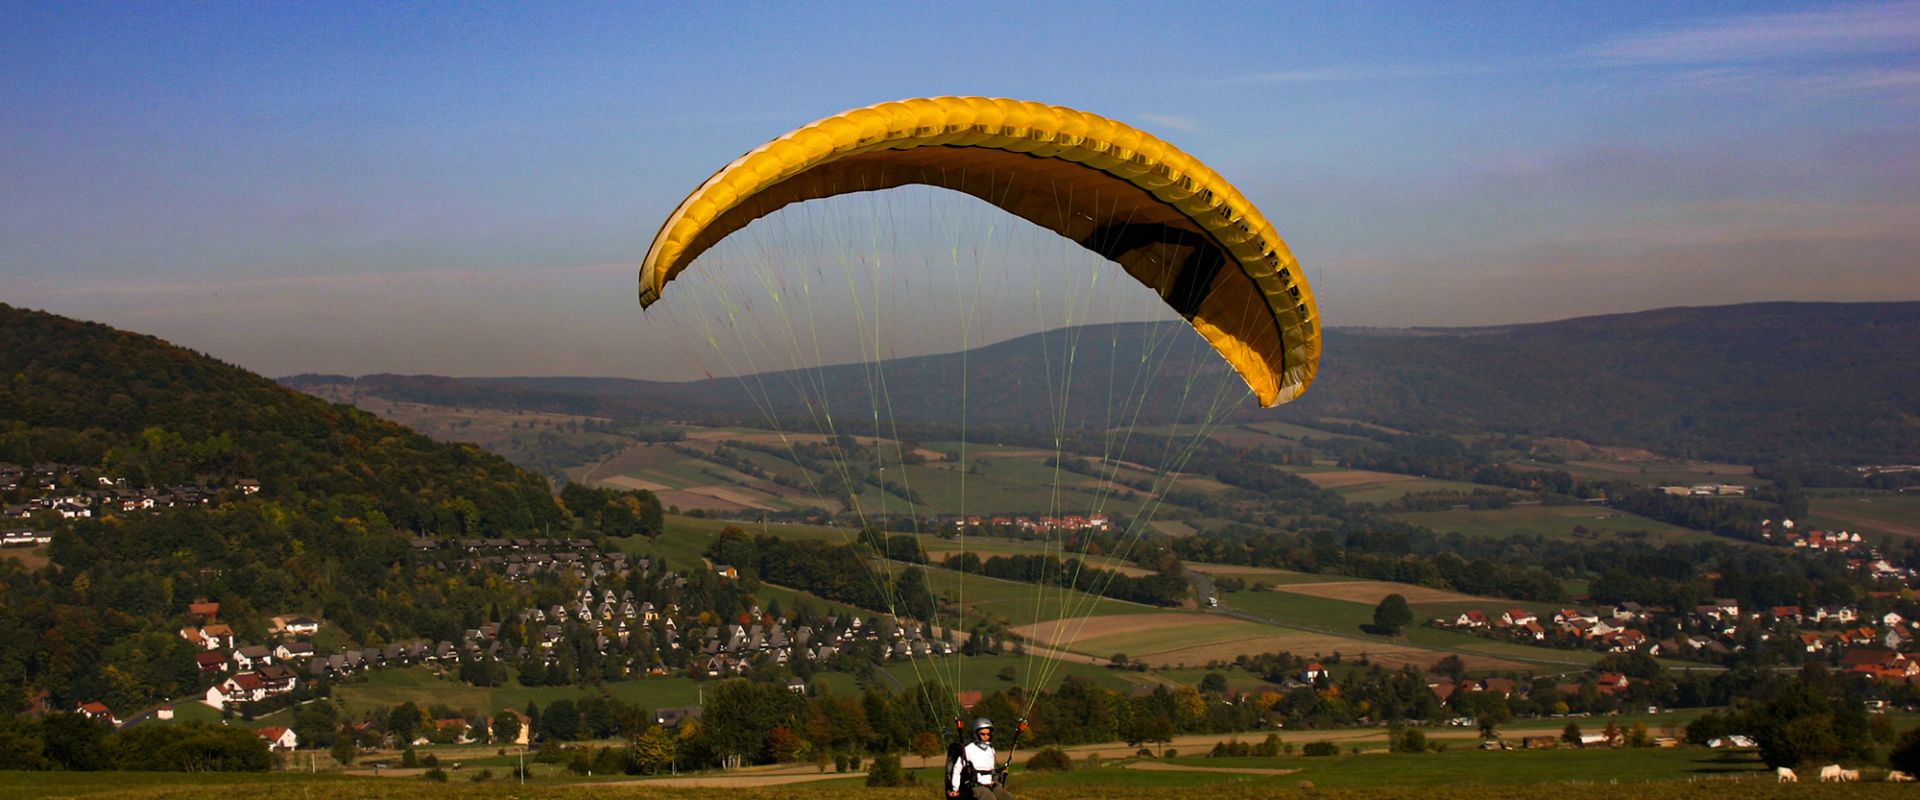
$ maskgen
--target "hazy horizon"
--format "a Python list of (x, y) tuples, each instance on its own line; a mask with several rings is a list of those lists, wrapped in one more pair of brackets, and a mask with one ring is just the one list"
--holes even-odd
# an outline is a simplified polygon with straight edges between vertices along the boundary
[[(958, 23), (936, 7), (841, 13), (786, 8), (677, 10), (640, 6), (149, 6), (7, 3), (0, 62), (13, 79), (0, 86), (0, 300), (158, 336), (271, 376), (301, 373), (687, 378), (685, 358), (648, 346), (661, 336), (635, 303), (635, 268), (660, 222), (699, 181), (742, 152), (813, 119), (879, 101), (934, 94), (987, 94), (1070, 105), (1133, 124), (1185, 148), (1242, 188), (1275, 223), (1312, 280), (1328, 327), (1495, 326), (1678, 306), (1790, 300), (1920, 300), (1920, 2), (1833, 5), (1485, 6), (1309, 6), (1168, 12), (1144, 3), (1090, 15), (987, 6)], [(827, 21), (841, 36), (796, 40)], [(995, 342), (1025, 333), (996, 321)]]

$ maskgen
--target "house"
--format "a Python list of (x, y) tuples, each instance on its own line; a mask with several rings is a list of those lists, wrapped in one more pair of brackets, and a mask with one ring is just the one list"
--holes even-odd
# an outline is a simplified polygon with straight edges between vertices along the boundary
[(1882, 639), (1886, 647), (1897, 650), (1906, 648), (1914, 639), (1912, 630), (1901, 627), (1894, 627), (1889, 629)]
[(703, 709), (699, 706), (690, 706), (687, 707), (663, 708), (655, 712), (655, 722), (662, 727), (673, 729), (678, 727), (681, 722), (688, 719), (699, 720), (703, 714)]
[(510, 715), (518, 722), (518, 729), (515, 735), (513, 743), (524, 747), (530, 743), (530, 732), (532, 725), (532, 719), (520, 711), (509, 708), (501, 712)]
[(1509, 626), (1523, 626), (1538, 620), (1536, 615), (1523, 609), (1513, 608), (1503, 613), (1502, 622)]
[(243, 495), (252, 495), (260, 491), (261, 485), (258, 480), (250, 478), (242, 478), (235, 481), (235, 488), (239, 490)]
[(273, 655), (275, 659), (282, 661), (312, 658), (315, 653), (313, 646), (307, 642), (283, 642), (274, 648)]
[(276, 726), (268, 726), (255, 731), (262, 739), (266, 740), (271, 751), (292, 751), (298, 747), (298, 738), (294, 731), (288, 728)]
[(75, 709), (78, 713), (92, 720), (103, 721), (111, 726), (118, 727), (120, 723), (109, 707), (102, 703), (96, 701), (81, 704)]
[(1454, 622), (1454, 627), (1475, 628), (1488, 628), (1488, 620), (1484, 613), (1478, 610), (1470, 610), (1459, 615)]
[(1565, 608), (1556, 612), (1553, 618), (1554, 622), (1562, 626), (1573, 626), (1582, 623), (1592, 624), (1600, 621), (1597, 615), (1584, 613), (1576, 609)]
[(229, 704), (260, 701), (266, 697), (266, 683), (256, 674), (248, 672), (233, 675), (208, 689), (202, 702), (213, 708), (223, 710)]
[(1330, 674), (1322, 664), (1316, 661), (1306, 665), (1301, 674), (1301, 681), (1308, 683), (1313, 683), (1318, 680), (1324, 678), (1330, 679)]
[(1770, 608), (1769, 613), (1771, 620), (1776, 623), (1790, 621), (1797, 624), (1803, 621), (1803, 615), (1800, 606), (1777, 606)]
[(199, 630), (202, 641), (202, 647), (210, 650), (215, 649), (230, 648), (234, 647), (234, 634), (231, 628), (224, 624), (215, 623), (207, 625)]
[(715, 565), (714, 570), (717, 575), (721, 577), (734, 580), (738, 579), (739, 575), (737, 570), (734, 566), (721, 564), (723, 565)]
[(1858, 616), (1857, 610), (1848, 606), (1823, 606), (1816, 609), (1814, 616), (1815, 622), (1824, 622), (1830, 620), (1836, 621), (1844, 625), (1851, 624), (1857, 620)]
[(221, 671), (225, 669), (228, 662), (227, 657), (216, 651), (199, 651), (194, 657), (201, 673)]
[(433, 719), (436, 732), (440, 735), (452, 737), (456, 744), (466, 744), (473, 741), (471, 735), (472, 723), (464, 718)]
[(232, 658), (237, 669), (241, 671), (251, 671), (268, 664), (272, 663), (272, 652), (266, 647), (262, 645), (253, 645), (239, 648), (233, 651)]
[(1905, 655), (1895, 651), (1865, 647), (1854, 647), (1842, 654), (1840, 665), (1845, 673), (1865, 675), (1871, 677), (1893, 679), (1911, 677), (1920, 672), (1920, 663), (1909, 660)]
[(1629, 678), (1625, 674), (1614, 672), (1607, 672), (1601, 674), (1596, 683), (1596, 688), (1600, 691), (1615, 694), (1619, 694), (1625, 692), (1629, 685)]
[(310, 636), (315, 634), (319, 631), (321, 623), (317, 620), (301, 616), (297, 616), (284, 621), (284, 631), (290, 635), (303, 636)]

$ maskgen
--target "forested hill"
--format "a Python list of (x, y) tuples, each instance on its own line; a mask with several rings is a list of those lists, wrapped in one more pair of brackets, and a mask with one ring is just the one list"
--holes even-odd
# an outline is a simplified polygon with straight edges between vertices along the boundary
[(1354, 418), (1416, 431), (1502, 430), (1643, 447), (1674, 455), (1752, 462), (1795, 458), (1832, 463), (1911, 462), (1920, 452), (1920, 303), (1773, 303), (1670, 309), (1496, 328), (1424, 329), (1392, 331), (1330, 330), (1320, 383), (1282, 416)]
[(0, 505), (8, 508), (7, 529), (24, 527), (52, 534), (44, 556), (16, 548), (0, 555), (0, 716), (37, 698), (55, 709), (98, 699), (124, 714), (199, 688), (194, 647), (178, 634), (196, 597), (220, 602), (219, 617), (245, 642), (262, 643), (271, 616), (300, 614), (323, 618), (335, 643), (392, 642), (411, 636), (448, 637), (483, 620), (490, 604), (508, 601), (478, 579), (420, 581), (409, 562), (409, 536), (589, 536), (554, 498), (545, 480), (471, 446), (442, 444), (352, 408), (333, 405), (157, 339), (0, 304), (0, 478)]
[(0, 408), (0, 461), (26, 465), (48, 461), (94, 468), (141, 486), (202, 483), (224, 487), (243, 477), (258, 480), (265, 498), (297, 502), (351, 498), (381, 512), (396, 526), (417, 532), (454, 534), (482, 530), (531, 530), (564, 518), (544, 480), (474, 446), (443, 444), (348, 406), (331, 404), (281, 386), (271, 380), (149, 336), (0, 304)]
[[(1302, 400), (1268, 412), (1243, 402), (1234, 413), (1243, 418), (1352, 419), (1418, 432), (1503, 431), (1652, 449), (1670, 455), (1752, 462), (1795, 459), (1832, 463), (1911, 462), (1920, 448), (1920, 303), (1771, 303), (1670, 309), (1493, 328), (1328, 329), (1320, 379)], [(1049, 418), (1047, 385), (1070, 343), (1076, 348), (1072, 414), (1076, 424), (1100, 424), (1109, 388), (1152, 342), (1166, 342), (1168, 326), (1138, 324), (1031, 335), (975, 350), (966, 359), (969, 422), (975, 426), (1021, 424)], [(459, 379), (371, 375), (356, 381), (363, 389), (392, 399), (585, 413), (633, 419), (758, 418), (740, 381), (716, 380), (679, 384), (592, 378)], [(940, 355), (888, 361), (884, 371), (894, 413), (903, 420), (940, 423), (960, 419), (959, 355)], [(777, 374), (756, 380), (787, 415), (798, 414), (811, 386), (825, 385), (834, 408), (868, 408), (869, 375), (863, 366), (828, 368), (818, 383)], [(1178, 352), (1165, 360), (1143, 421), (1171, 418), (1189, 377), (1205, 377), (1221, 369), (1218, 360)], [(302, 375), (292, 385), (356, 379)]]

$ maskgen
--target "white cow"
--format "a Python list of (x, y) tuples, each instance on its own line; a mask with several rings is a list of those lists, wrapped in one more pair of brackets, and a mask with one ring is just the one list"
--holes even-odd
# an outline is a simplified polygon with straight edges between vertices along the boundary
[(1914, 777), (1902, 771), (1894, 770), (1889, 773), (1885, 779), (1888, 782), (1914, 782)]
[(1860, 775), (1859, 769), (1843, 769), (1840, 774), (1839, 780), (1843, 782), (1858, 782)]
[(1832, 782), (1841, 780), (1841, 775), (1844, 769), (1836, 763), (1820, 767), (1819, 779), (1823, 782)]
[(1798, 779), (1794, 771), (1790, 768), (1782, 766), (1776, 768), (1777, 782), (1782, 783), (1787, 783), (1792, 782), (1797, 783)]

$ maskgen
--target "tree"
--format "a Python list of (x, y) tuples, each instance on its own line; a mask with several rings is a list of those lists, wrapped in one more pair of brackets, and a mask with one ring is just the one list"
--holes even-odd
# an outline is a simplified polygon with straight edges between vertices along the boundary
[(1888, 755), (1888, 762), (1891, 767), (1912, 774), (1920, 774), (1920, 728), (1912, 728), (1898, 735)]
[(662, 726), (649, 726), (635, 741), (634, 746), (635, 759), (640, 768), (649, 773), (655, 773), (670, 765), (675, 755), (675, 743), (672, 736)]
[(932, 756), (940, 754), (942, 750), (942, 744), (939, 736), (930, 731), (921, 731), (914, 736), (910, 745), (911, 752), (921, 757), (923, 768), (927, 766), (927, 762)]
[(518, 717), (507, 709), (502, 709), (494, 718), (492, 722), (492, 738), (494, 742), (503, 744), (516, 742), (520, 734), (521, 725)]
[(343, 767), (351, 765), (356, 755), (356, 747), (351, 738), (346, 736), (340, 736), (335, 742), (331, 749), (330, 754), (333, 759)]
[(570, 741), (579, 738), (581, 719), (577, 704), (571, 700), (563, 699), (552, 702), (542, 715), (540, 722), (540, 733), (547, 739), (557, 741)]
[(1578, 724), (1574, 722), (1569, 722), (1563, 729), (1560, 739), (1564, 742), (1571, 745), (1577, 746), (1582, 743), (1583, 734), (1582, 730)]
[(1413, 621), (1414, 615), (1403, 594), (1394, 593), (1386, 596), (1375, 608), (1373, 618), (1375, 628), (1387, 635), (1398, 635), (1405, 626)]

